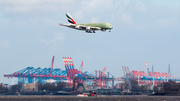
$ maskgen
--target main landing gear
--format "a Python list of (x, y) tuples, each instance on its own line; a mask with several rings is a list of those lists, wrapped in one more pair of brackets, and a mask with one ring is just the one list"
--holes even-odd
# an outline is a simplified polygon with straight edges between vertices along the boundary
[(95, 33), (94, 29), (93, 31), (89, 30), (88, 30), (84, 31), (87, 33)]

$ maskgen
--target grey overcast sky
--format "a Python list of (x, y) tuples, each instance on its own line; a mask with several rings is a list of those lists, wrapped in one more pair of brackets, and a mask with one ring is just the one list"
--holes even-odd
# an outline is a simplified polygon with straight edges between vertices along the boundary
[[(82, 61), (84, 61), (83, 71), (93, 72), (95, 70), (103, 70), (104, 67), (107, 67), (107, 71), (114, 75), (116, 77), (120, 77), (123, 75), (122, 66), (128, 66), (130, 70), (147, 71), (145, 62), (149, 62), (150, 71), (153, 64), (155, 72), (168, 72), (168, 64), (171, 63), (171, 74), (177, 77), (180, 77), (179, 73), (180, 69), (179, 65), (180, 59), (180, 0), (0, 0), (0, 74), (0, 78), (5, 83), (11, 83), (11, 80), (2, 76), (5, 74), (9, 74), (25, 68), (29, 66), (37, 68), (39, 67), (43, 68), (50, 67), (52, 57), (55, 56), (54, 68), (58, 68), (65, 69), (62, 58), (65, 57), (72, 57), (75, 66), (78, 70)], [(111, 32), (104, 32), (98, 31), (94, 34), (88, 34), (83, 31), (72, 29), (65, 27), (59, 26), (58, 23), (68, 23), (65, 13), (70, 13), (77, 23), (106, 22), (111, 23), (114, 28)]]

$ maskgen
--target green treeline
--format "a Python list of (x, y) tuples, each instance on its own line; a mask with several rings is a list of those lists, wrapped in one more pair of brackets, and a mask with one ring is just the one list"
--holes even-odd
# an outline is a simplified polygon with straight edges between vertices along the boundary
[[(64, 88), (66, 88), (66, 83), (64, 82), (59, 82), (56, 84), (51, 84), (47, 83), (43, 84), (39, 83), (36, 83), (37, 89), (36, 93), (37, 92), (53, 92), (60, 91)], [(0, 84), (0, 95), (10, 95), (21, 94), (19, 93), (24, 92), (23, 89), (23, 85), (20, 81), (18, 84), (14, 85), (10, 86), (12, 87), (6, 87), (2, 85), (4, 84)]]
[(37, 87), (38, 85), (38, 91), (48, 91), (52, 92), (56, 91), (60, 91), (64, 88), (66, 87), (66, 83), (64, 82), (59, 82), (56, 84), (52, 84), (46, 83), (44, 84), (38, 83)]
[(176, 83), (175, 81), (170, 80), (170, 81), (162, 83), (154, 87), (154, 91), (155, 93), (159, 93), (160, 95), (160, 93), (173, 95), (178, 94), (180, 93), (180, 83)]

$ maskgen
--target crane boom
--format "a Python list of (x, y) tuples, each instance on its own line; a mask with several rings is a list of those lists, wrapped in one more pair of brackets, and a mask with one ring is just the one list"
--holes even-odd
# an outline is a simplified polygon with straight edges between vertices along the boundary
[(53, 56), (51, 67), (50, 76), (52, 73), (54, 61), (54, 57), (56, 56)]
[(125, 77), (126, 77), (125, 69), (122, 65), (123, 72)]
[(103, 72), (104, 74), (106, 71), (107, 67), (104, 67)]
[(103, 71), (103, 75), (105, 75), (105, 74), (107, 67), (104, 67)]
[(82, 60), (81, 67), (80, 74), (82, 74), (83, 62)]
[(146, 64), (148, 75), (149, 77), (149, 69), (147, 61)]

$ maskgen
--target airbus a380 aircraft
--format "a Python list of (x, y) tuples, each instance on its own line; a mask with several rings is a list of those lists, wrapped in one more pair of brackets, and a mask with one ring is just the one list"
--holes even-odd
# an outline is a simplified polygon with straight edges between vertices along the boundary
[(90, 33), (95, 33), (96, 30), (99, 30), (104, 31), (109, 30), (109, 33), (113, 27), (111, 24), (107, 23), (85, 23), (77, 24), (74, 20), (70, 15), (69, 13), (66, 13), (67, 21), (68, 19), (69, 24), (60, 24), (59, 22), (59, 25), (68, 27), (79, 30), (85, 30), (85, 32)]

